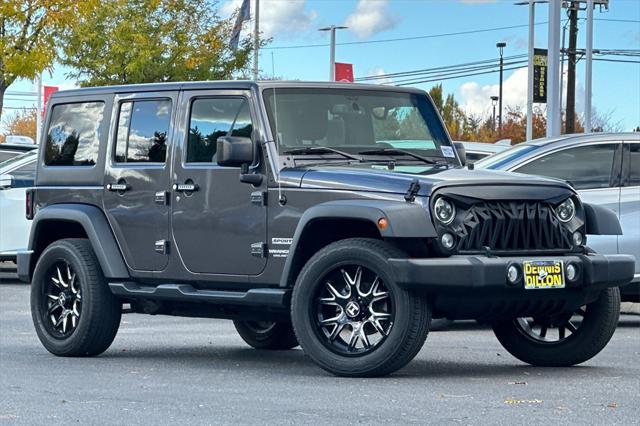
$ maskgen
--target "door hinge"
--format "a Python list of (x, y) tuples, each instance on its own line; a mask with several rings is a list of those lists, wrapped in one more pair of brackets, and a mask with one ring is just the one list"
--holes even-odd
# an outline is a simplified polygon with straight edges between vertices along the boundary
[(155, 193), (155, 203), (162, 205), (168, 205), (168, 200), (169, 200), (167, 191), (159, 191)]
[(267, 244), (263, 242), (259, 242), (251, 244), (251, 255), (257, 257), (262, 258), (266, 257), (267, 253)]
[(159, 253), (160, 254), (168, 254), (169, 250), (169, 241), (163, 240), (159, 240), (155, 242), (155, 252)]
[(256, 191), (251, 193), (250, 197), (251, 203), (256, 204), (262, 206), (266, 206), (267, 204), (267, 192), (261, 191)]

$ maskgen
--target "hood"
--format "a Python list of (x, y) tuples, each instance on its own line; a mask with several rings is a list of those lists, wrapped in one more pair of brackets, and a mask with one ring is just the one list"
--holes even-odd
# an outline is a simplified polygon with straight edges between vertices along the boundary
[(462, 168), (450, 169), (439, 169), (429, 168), (418, 173), (411, 173), (373, 168), (369, 165), (344, 167), (331, 165), (300, 168), (286, 168), (281, 171), (281, 178), (289, 184), (302, 188), (376, 192), (382, 193), (405, 194), (413, 180), (418, 178), (420, 189), (417, 195), (428, 196), (441, 187), (461, 186), (490, 186), (494, 187), (521, 186), (552, 187), (572, 190), (570, 186), (562, 181), (528, 175), (488, 170), (470, 170)]

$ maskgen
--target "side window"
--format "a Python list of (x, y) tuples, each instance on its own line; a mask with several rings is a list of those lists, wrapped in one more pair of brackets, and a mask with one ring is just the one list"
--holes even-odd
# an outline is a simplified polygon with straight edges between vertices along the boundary
[(557, 178), (567, 180), (577, 189), (609, 188), (616, 144), (598, 144), (557, 151), (537, 159), (515, 170), (522, 173)]
[(251, 138), (253, 129), (248, 100), (241, 98), (204, 98), (202, 99), (195, 99), (192, 103), (189, 125), (189, 133), (187, 145), (187, 163), (211, 163), (216, 161), (217, 138), (225, 135)]
[(116, 163), (164, 163), (166, 158), (168, 133), (171, 119), (171, 101), (167, 99), (160, 100), (147, 100), (128, 102), (123, 102), (120, 107), (116, 140), (115, 154), (114, 158)]
[(625, 186), (640, 186), (640, 143), (633, 143), (629, 145), (630, 150), (629, 153), (629, 173), (630, 173), (628, 182)]
[(99, 143), (103, 129), (104, 102), (87, 102), (85, 103), (76, 103), (55, 105), (52, 110), (49, 128), (46, 138), (45, 155), (45, 165), (50, 166), (92, 166), (96, 164), (98, 155)]
[(36, 164), (35, 160), (28, 163), (11, 171), (9, 174), (13, 176), (14, 182), (11, 188), (25, 188), (33, 186), (36, 170)]

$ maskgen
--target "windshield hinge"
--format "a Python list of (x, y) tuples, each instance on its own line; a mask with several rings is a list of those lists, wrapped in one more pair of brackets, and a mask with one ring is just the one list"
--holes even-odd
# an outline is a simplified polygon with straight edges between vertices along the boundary
[(416, 196), (420, 189), (420, 186), (419, 181), (416, 177), (411, 183), (407, 191), (404, 196), (404, 199), (408, 202), (412, 202), (414, 201)]

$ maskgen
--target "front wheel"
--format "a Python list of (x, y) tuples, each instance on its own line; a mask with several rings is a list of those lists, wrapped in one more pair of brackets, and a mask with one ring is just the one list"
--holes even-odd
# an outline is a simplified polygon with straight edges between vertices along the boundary
[(318, 252), (308, 261), (297, 278), (292, 297), (292, 322), (299, 342), (305, 353), (323, 369), (340, 376), (365, 377), (386, 375), (402, 367), (415, 357), (427, 338), (430, 311), (425, 299), (401, 288), (395, 283), (387, 262), (388, 258), (403, 257), (403, 253), (386, 243), (378, 240), (357, 238), (344, 240), (329, 245)]
[(613, 335), (618, 322), (620, 310), (620, 294), (618, 288), (610, 288), (602, 291), (597, 300), (580, 308), (574, 312), (559, 316), (551, 317), (520, 318), (495, 324), (493, 328), (496, 336), (506, 350), (521, 361), (537, 366), (556, 367), (569, 366), (583, 363), (598, 354), (607, 344)]

